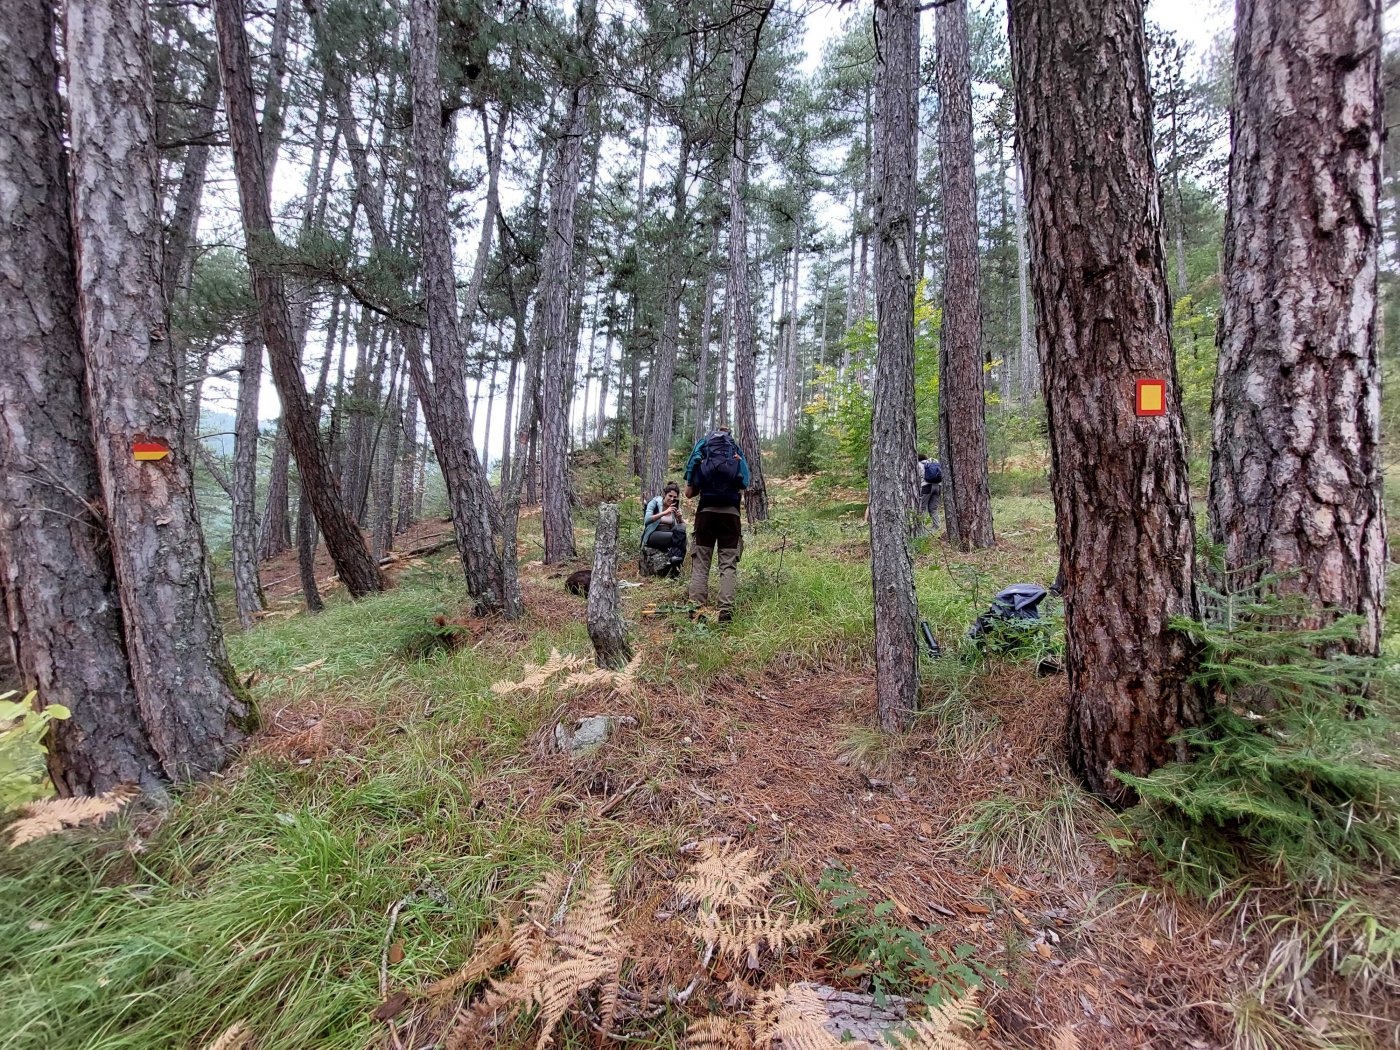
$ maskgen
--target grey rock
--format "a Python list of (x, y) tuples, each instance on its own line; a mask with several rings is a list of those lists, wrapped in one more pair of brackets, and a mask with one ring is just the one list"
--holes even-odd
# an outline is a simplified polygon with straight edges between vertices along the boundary
[(598, 715), (586, 717), (575, 721), (571, 727), (561, 722), (555, 726), (555, 741), (557, 749), (573, 756), (585, 754), (599, 748), (621, 728), (631, 728), (637, 725), (636, 720), (629, 716)]

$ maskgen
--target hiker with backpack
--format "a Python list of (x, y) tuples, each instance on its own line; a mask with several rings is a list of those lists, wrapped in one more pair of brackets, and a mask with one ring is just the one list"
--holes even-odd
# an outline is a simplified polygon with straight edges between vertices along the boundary
[(700, 497), (694, 523), (694, 544), (689, 600), (702, 606), (708, 600), (710, 567), (714, 553), (718, 547), (719, 583), (719, 621), (727, 623), (731, 618), (737, 583), (737, 567), (742, 551), (741, 499), (751, 480), (747, 461), (728, 427), (722, 426), (694, 446), (685, 471), (686, 498)]
[(923, 514), (929, 514), (933, 530), (938, 528), (941, 503), (942, 470), (939, 462), (930, 458), (926, 453), (921, 453), (919, 457), (920, 473), (917, 515), (921, 519)]
[(664, 485), (662, 494), (653, 497), (645, 507), (642, 540), (644, 560), (648, 550), (661, 552), (665, 564), (658, 564), (658, 575), (677, 576), (686, 553), (687, 539), (686, 528), (681, 515), (679, 485), (673, 481), (669, 481)]

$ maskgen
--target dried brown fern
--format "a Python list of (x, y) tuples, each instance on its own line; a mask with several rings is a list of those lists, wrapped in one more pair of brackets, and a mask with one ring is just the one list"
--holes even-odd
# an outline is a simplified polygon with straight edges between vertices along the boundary
[(57, 833), (67, 828), (98, 823), (104, 818), (120, 810), (137, 793), (131, 788), (118, 788), (101, 795), (39, 800), (20, 807), (23, 817), (9, 826), (10, 848)]
[(1067, 1024), (1062, 1024), (1053, 1031), (1050, 1050), (1079, 1050), (1079, 1042), (1072, 1028)]
[(684, 1046), (685, 1050), (753, 1050), (753, 1040), (747, 1027), (740, 1022), (716, 1016), (710, 1016), (691, 1023), (688, 1028)]
[(511, 937), (513, 930), (508, 920), (502, 915), (496, 928), (484, 938), (479, 938), (472, 957), (455, 973), (430, 984), (423, 989), (423, 994), (430, 999), (439, 999), (456, 994), (464, 988), (482, 979), (507, 962), (511, 956)]
[(973, 1050), (972, 1044), (962, 1037), (970, 1027), (977, 1023), (976, 990), (972, 989), (959, 998), (949, 1000), (931, 1009), (927, 1018), (910, 1021), (903, 1030), (890, 1033), (889, 1041), (894, 1050)]
[(683, 904), (702, 903), (714, 911), (738, 911), (760, 907), (766, 899), (768, 887), (774, 876), (774, 872), (757, 870), (757, 849), (737, 850), (730, 845), (707, 842), (700, 846), (700, 857), (674, 885)]
[(504, 680), (493, 683), (490, 690), (498, 695), (507, 695), (517, 692), (538, 692), (556, 676), (562, 672), (574, 672), (588, 665), (589, 661), (584, 657), (571, 654), (563, 655), (556, 649), (552, 649), (548, 659), (542, 664), (527, 663), (522, 667), (523, 677), (519, 681), (513, 682)]

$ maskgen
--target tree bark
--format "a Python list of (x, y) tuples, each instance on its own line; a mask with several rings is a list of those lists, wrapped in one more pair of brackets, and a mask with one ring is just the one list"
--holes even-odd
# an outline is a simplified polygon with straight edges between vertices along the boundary
[(24, 688), (36, 690), (41, 705), (62, 704), (71, 716), (56, 724), (48, 742), (50, 775), (61, 795), (97, 794), (127, 782), (157, 792), (165, 776), (142, 720), (143, 712), (131, 679), (87, 404), (83, 356), (80, 342), (66, 166), (54, 46), (54, 6), (46, 0), (17, 0), (0, 26), (0, 167), (0, 289), (0, 344), (8, 348), (6, 367), (0, 370), (0, 595), (3, 599), (6, 648), (12, 649)]
[(918, 13), (915, 0), (891, 0), (876, 10), (880, 44), (876, 73), (881, 104), (877, 127), (879, 163), (874, 184), (876, 253), (877, 347), (869, 473), (872, 583), (874, 594), (877, 705), (882, 729), (891, 732), (906, 728), (916, 703), (918, 680), (916, 634), (918, 616), (909, 539), (910, 481), (915, 477), (914, 320), (915, 275), (912, 268), (916, 190)]
[(438, 84), (438, 0), (412, 0), (410, 9), (413, 140), (419, 183), (419, 217), (433, 382), (426, 375), (418, 332), (407, 333), (406, 353), (448, 490), (454, 526), (469, 593), (479, 609), (501, 608), (505, 600), (501, 558), (495, 545), (499, 521), (499, 509), (472, 440), (473, 424), (467, 410), (464, 359), (459, 333), (441, 120), (441, 97)]
[(262, 149), (257, 127), (243, 19), (243, 0), (215, 0), (214, 10), (226, 106), (251, 274), (269, 360), (283, 409), (283, 421), (302, 481), (316, 513), (317, 521), (338, 574), (354, 598), (384, 589), (384, 578), (343, 501), (310, 409), (282, 276), (268, 265), (262, 253), (274, 242)]
[(256, 494), (258, 438), (258, 404), (262, 367), (262, 347), (256, 325), (250, 321), (244, 328), (242, 337), (243, 351), (238, 385), (231, 498), (232, 508), (232, 563), (237, 614), (242, 628), (248, 629), (255, 625), (264, 606), (258, 571)]
[(731, 51), (730, 87), (734, 102), (734, 135), (729, 168), (729, 271), (726, 293), (730, 332), (733, 342), (737, 440), (746, 455), (750, 469), (750, 484), (745, 494), (745, 508), (750, 524), (768, 518), (766, 486), (764, 482), (755, 388), (756, 347), (748, 269), (747, 203), (745, 199), (748, 172), (747, 153), (748, 118), (744, 111), (744, 93), (749, 65), (755, 60), (760, 43), (762, 24), (754, 32), (753, 55), (744, 55), (744, 24), (736, 23)]
[(696, 384), (695, 416), (694, 420), (693, 439), (697, 442), (706, 435), (708, 421), (712, 418), (712, 413), (706, 409), (714, 403), (709, 398), (709, 366), (715, 292), (715, 269), (718, 253), (719, 222), (717, 218), (711, 221), (709, 246), (706, 258), (706, 279), (704, 289), (704, 299), (700, 326)]
[(1223, 545), (1230, 587), (1248, 586), (1267, 574), (1286, 574), (1281, 588), (1304, 596), (1317, 609), (1302, 625), (1317, 626), (1345, 613), (1364, 619), (1356, 651), (1378, 653), (1385, 586), (1386, 532), (1381, 499), (1380, 370), (1377, 324), (1381, 110), (1379, 5), (1366, 0), (1310, 0), (1289, 6), (1267, 0), (1241, 0), (1238, 9), (1234, 63), (1236, 83), (1225, 251), (1225, 296), (1214, 404), (1209, 516), (1212, 539)]
[(1018, 286), (1019, 352), (1021, 402), (1024, 406), (1031, 404), (1039, 392), (1040, 379), (1037, 354), (1032, 335), (1030, 313), (1029, 271), (1022, 162), (1018, 145), (1014, 159), (1015, 169), (1015, 212)]
[(605, 503), (600, 505), (596, 529), (594, 557), (587, 604), (587, 624), (598, 668), (621, 669), (632, 660), (633, 650), (627, 638), (625, 623), (620, 615), (617, 579), (618, 539), (618, 508), (616, 504)]
[(550, 176), (550, 207), (541, 264), (542, 300), (539, 310), (544, 339), (541, 381), (540, 457), (543, 506), (544, 563), (553, 564), (576, 557), (568, 483), (568, 424), (567, 381), (573, 367), (569, 355), (569, 279), (572, 268), (575, 231), (574, 214), (578, 193), (589, 91), (587, 82), (571, 87), (565, 122)]
[[(1184, 754), (1171, 738), (1200, 717), (1200, 697), (1188, 680), (1195, 660), (1185, 636), (1169, 627), (1171, 616), (1195, 616), (1194, 549), (1180, 395), (1171, 343), (1169, 298), (1152, 142), (1142, 0), (1012, 0), (1010, 24), (1017, 119), (1024, 151), (1037, 328), (1047, 406), (1059, 546), (1065, 577), (1067, 665), (1070, 694), (1070, 762), (1093, 790), (1120, 804), (1132, 799), (1113, 771), (1143, 774)], [(1165, 414), (1146, 418), (1135, 415), (1135, 379), (1157, 378), (1166, 382)]]
[[(266, 503), (258, 531), (258, 558), (266, 560), (274, 557), (291, 547), (290, 524), (289, 490), (290, 449), (284, 420), (279, 419), (269, 467)], [(258, 369), (261, 374), (261, 347), (259, 347)]]
[(407, 392), (407, 405), (405, 410), (403, 427), (404, 437), (398, 501), (398, 509), (395, 530), (398, 535), (406, 532), (413, 522), (414, 478), (417, 449), (418, 420), (417, 411), (418, 404), (416, 394), (410, 382)]
[(989, 488), (982, 345), (982, 317), (970, 63), (966, 0), (953, 0), (936, 11), (936, 31), (939, 96), (939, 155), (944, 215), (945, 268), (939, 377), (939, 421), (944, 464), (945, 519), (949, 541), (964, 551), (994, 544)]
[[(163, 265), (163, 283), (167, 299), (173, 299), (188, 286), (192, 265), (192, 251), (200, 210), (210, 147), (200, 140), (186, 147), (184, 163), (166, 238)], [(217, 66), (211, 66), (207, 73), (200, 100), (200, 119), (194, 129), (194, 138), (201, 140), (212, 137), (217, 118), (220, 94), (220, 82)]]
[[(183, 425), (183, 400), (163, 300), (149, 33), (146, 7), (107, 0), (75, 0), (66, 7), (67, 90), (78, 305), (99, 478), (105, 505), (128, 657), (146, 734), (167, 778), (179, 780), (214, 772), (225, 764), (253, 722), (247, 702), (238, 695), (217, 619)], [(163, 460), (144, 462), (133, 459), (134, 442), (163, 442), (170, 450)]]
[(667, 268), (662, 334), (652, 375), (652, 413), (648, 469), (643, 488), (650, 495), (660, 494), (669, 468), (669, 455), (674, 425), (674, 386), (679, 337), (681, 302), (684, 288), (685, 266), (684, 254), (689, 220), (687, 202), (687, 179), (692, 145), (689, 135), (682, 129), (676, 170), (672, 186), (671, 236), (673, 247)]

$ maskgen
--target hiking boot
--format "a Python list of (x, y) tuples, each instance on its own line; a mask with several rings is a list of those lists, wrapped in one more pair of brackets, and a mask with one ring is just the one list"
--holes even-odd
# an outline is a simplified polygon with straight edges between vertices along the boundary
[(725, 608), (719, 610), (718, 617), (718, 622), (722, 624), (732, 622), (732, 610)]

